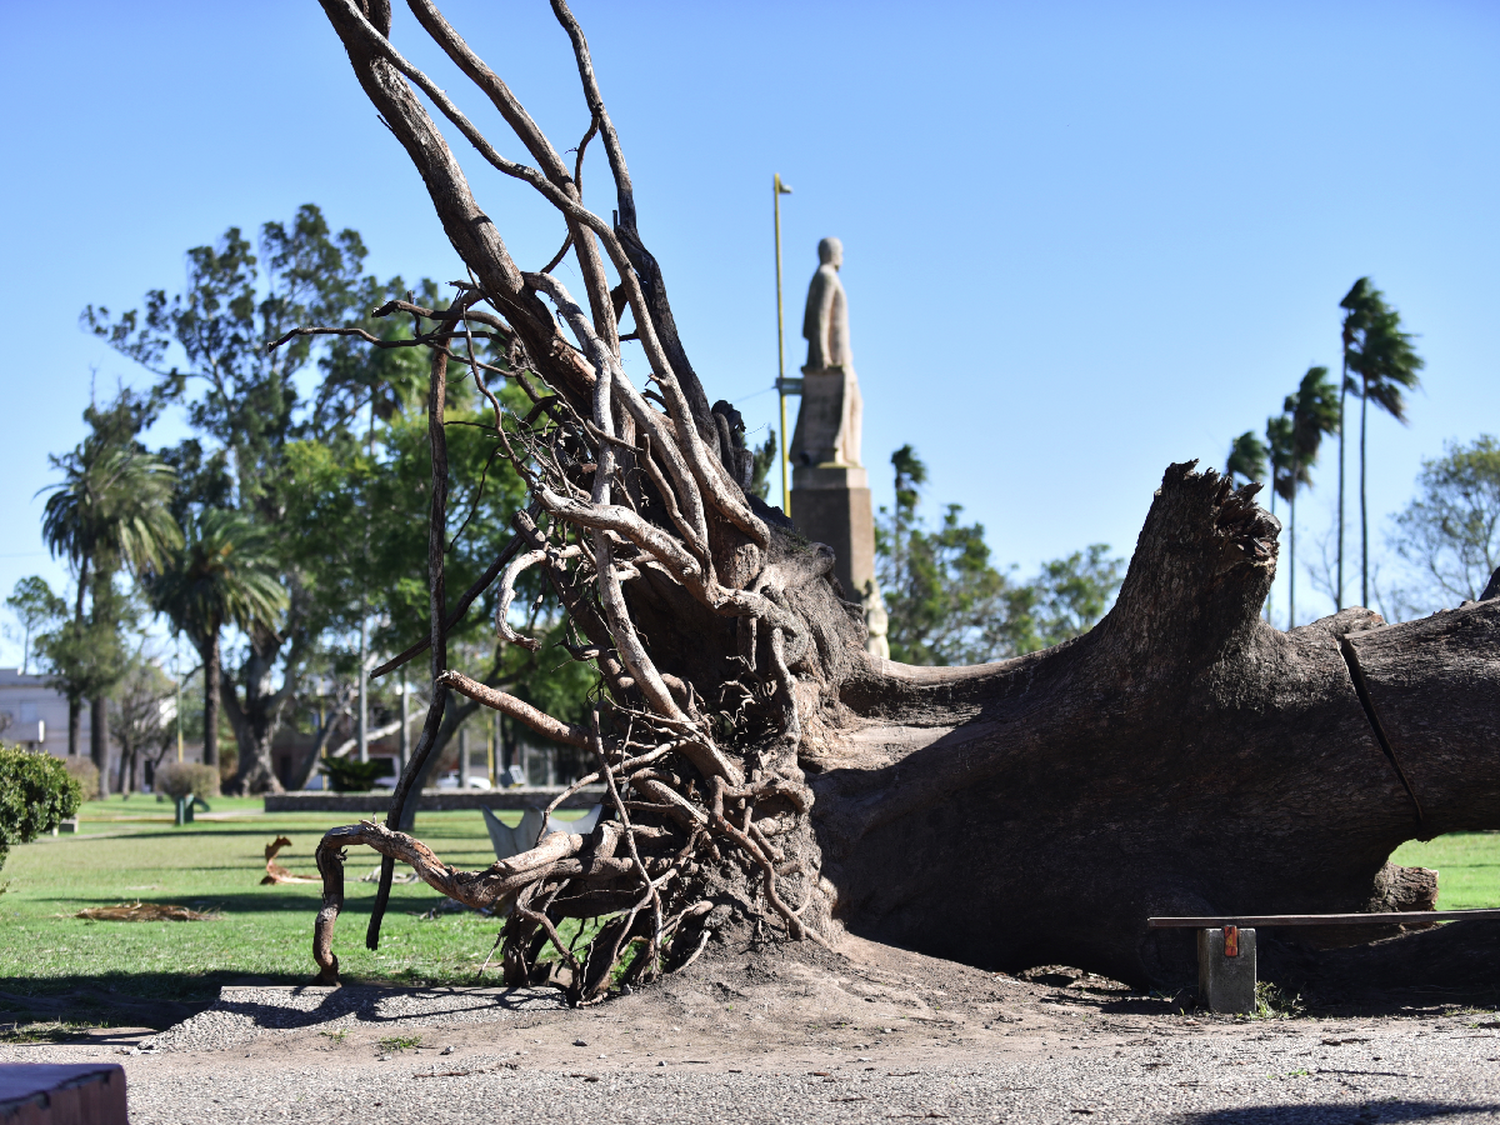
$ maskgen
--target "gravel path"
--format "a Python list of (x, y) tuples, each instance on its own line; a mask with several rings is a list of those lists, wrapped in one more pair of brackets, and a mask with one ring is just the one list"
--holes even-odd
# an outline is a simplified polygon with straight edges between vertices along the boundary
[(6, 1061), (120, 1061), (127, 1069), (131, 1119), (137, 1125), (280, 1121), (444, 1123), (496, 1119), (508, 1125), (620, 1122), (886, 1122), (908, 1120), (1071, 1122), (1081, 1120), (1234, 1123), (1500, 1121), (1500, 1021), (1491, 1013), (1414, 1018), (1254, 1021), (1168, 1016), (1095, 1017), (1043, 1000), (1000, 1022), (859, 1027), (843, 1018), (814, 1033), (744, 1013), (683, 1029), (701, 1000), (687, 992), (575, 1011), (560, 1009), (553, 993), (534, 991), (227, 988), (217, 1006), (137, 1045), (0, 1046)]

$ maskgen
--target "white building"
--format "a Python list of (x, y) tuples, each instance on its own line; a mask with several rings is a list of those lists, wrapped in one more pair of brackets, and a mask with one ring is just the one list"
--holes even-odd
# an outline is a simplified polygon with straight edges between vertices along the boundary
[[(17, 668), (0, 669), (0, 741), (42, 749), (59, 757), (66, 756), (68, 748), (68, 702), (66, 696), (47, 685), (47, 676), (24, 674)], [(89, 708), (85, 703), (81, 712), (80, 754), (88, 756), (91, 727)]]

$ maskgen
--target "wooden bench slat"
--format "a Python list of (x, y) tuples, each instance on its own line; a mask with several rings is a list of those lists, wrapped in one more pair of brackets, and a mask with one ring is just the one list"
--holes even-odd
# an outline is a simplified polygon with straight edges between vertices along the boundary
[(1472, 909), (1468, 910), (1330, 914), (1240, 915), (1185, 917), (1152, 917), (1147, 920), (1147, 928), (1219, 928), (1227, 925), (1248, 928), (1296, 926), (1397, 924), (1459, 920), (1473, 918), (1500, 918), (1500, 909)]

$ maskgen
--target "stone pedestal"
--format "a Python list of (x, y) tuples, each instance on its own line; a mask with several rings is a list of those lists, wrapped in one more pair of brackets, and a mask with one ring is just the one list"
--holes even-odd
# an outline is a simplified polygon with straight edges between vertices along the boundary
[(1204, 928), (1198, 932), (1199, 979), (1198, 1004), (1215, 1013), (1253, 1013), (1256, 1009), (1256, 930), (1249, 928)]
[(849, 601), (860, 601), (866, 586), (875, 576), (873, 510), (866, 469), (858, 466), (824, 464), (815, 466), (799, 466), (794, 469), (791, 499), (791, 517), (798, 531), (811, 541), (827, 544), (835, 551), (836, 559), (834, 571)]

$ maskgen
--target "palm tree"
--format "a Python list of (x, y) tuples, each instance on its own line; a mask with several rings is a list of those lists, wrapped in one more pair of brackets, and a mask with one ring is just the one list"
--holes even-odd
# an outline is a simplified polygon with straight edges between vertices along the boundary
[(1226, 463), (1226, 474), (1232, 479), (1243, 478), (1247, 481), (1262, 481), (1266, 474), (1268, 448), (1253, 431), (1247, 431), (1233, 440)]
[(1288, 474), (1290, 518), (1289, 599), (1289, 627), (1295, 626), (1295, 553), (1296, 533), (1295, 500), (1300, 487), (1311, 484), (1310, 468), (1316, 461), (1323, 437), (1339, 431), (1339, 416), (1338, 389), (1328, 379), (1328, 368), (1315, 366), (1308, 369), (1300, 383), (1298, 391), (1286, 397), (1284, 409), (1290, 421), (1290, 470)]
[[(1293, 424), (1289, 414), (1268, 417), (1266, 432), (1267, 463), (1271, 486), (1270, 497), (1270, 512), (1274, 516), (1277, 494), (1289, 500), (1293, 492), (1290, 475), (1292, 463)], [(1271, 598), (1268, 593), (1266, 608), (1267, 621), (1272, 619)]]
[(203, 763), (210, 766), (218, 763), (218, 724), (221, 684), (220, 633), (229, 622), (247, 631), (259, 625), (269, 627), (287, 603), (287, 595), (279, 581), (266, 533), (237, 512), (212, 509), (203, 512), (191, 528), (189, 539), (173, 560), (150, 582), (149, 591), (154, 607), (168, 616), (176, 630), (187, 633), (203, 661), (205, 678)]
[[(173, 470), (159, 459), (133, 445), (118, 445), (95, 433), (71, 454), (52, 461), (66, 475), (62, 483), (54, 487), (44, 506), (43, 537), (53, 556), (66, 556), (78, 577), (73, 631), (80, 636), (85, 628), (84, 608), (85, 590), (92, 590), (95, 631), (115, 625), (104, 619), (116, 572), (123, 563), (140, 575), (160, 563), (183, 539), (168, 506), (175, 478)], [(104, 695), (112, 684), (111, 670), (99, 666), (69, 694), (69, 755), (78, 754), (81, 706), (85, 693), (93, 698), (92, 756), (100, 771), (101, 794), (107, 792), (108, 721)]]
[(1367, 421), (1368, 405), (1372, 402), (1403, 424), (1407, 422), (1403, 389), (1413, 389), (1421, 384), (1417, 372), (1426, 365), (1412, 347), (1412, 335), (1402, 331), (1399, 313), (1387, 305), (1380, 291), (1368, 286), (1358, 301), (1358, 317), (1346, 349), (1346, 365), (1359, 379), (1358, 388), (1361, 399), (1360, 439), (1360, 477), (1362, 600), (1368, 606)]
[(1345, 534), (1345, 402), (1348, 391), (1360, 392), (1360, 386), (1350, 378), (1350, 355), (1358, 338), (1362, 335), (1369, 322), (1371, 286), (1367, 277), (1360, 277), (1339, 304), (1345, 312), (1341, 330), (1343, 365), (1338, 413), (1339, 451), (1338, 478), (1338, 502), (1335, 598), (1336, 608), (1341, 610), (1344, 586), (1343, 573)]

